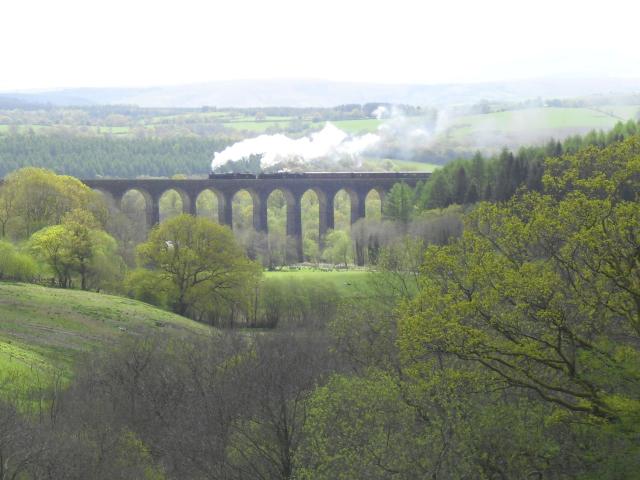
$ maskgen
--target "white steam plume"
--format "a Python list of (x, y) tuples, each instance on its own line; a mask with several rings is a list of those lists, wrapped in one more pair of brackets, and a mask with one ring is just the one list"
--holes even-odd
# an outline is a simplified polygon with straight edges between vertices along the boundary
[(372, 114), (376, 119), (380, 120), (384, 118), (389, 117), (390, 112), (389, 111), (385, 106), (378, 106), (372, 113)]
[(215, 154), (211, 166), (213, 170), (229, 161), (233, 162), (255, 155), (261, 155), (261, 169), (286, 162), (287, 167), (295, 163), (302, 164), (316, 160), (330, 160), (336, 162), (345, 158), (356, 161), (359, 166), (361, 157), (367, 155), (372, 156), (391, 155), (398, 158), (412, 158), (437, 144), (439, 135), (451, 125), (453, 116), (446, 110), (437, 111), (435, 116), (417, 116), (407, 117), (401, 109), (381, 106), (371, 113), (377, 118), (385, 121), (379, 125), (376, 133), (369, 133), (358, 136), (351, 136), (327, 121), (322, 130), (305, 137), (294, 139), (282, 134), (269, 135), (265, 134), (238, 142)]
[(295, 159), (302, 162), (325, 158), (342, 158), (346, 156), (353, 158), (374, 147), (380, 142), (380, 136), (373, 133), (352, 137), (332, 124), (327, 122), (324, 128), (320, 131), (298, 139), (293, 139), (283, 134), (267, 135), (265, 134), (238, 142), (215, 154), (212, 163), (212, 170), (230, 161), (237, 161), (243, 158), (247, 158), (251, 155), (262, 155), (260, 167), (265, 168), (279, 163), (283, 161)]

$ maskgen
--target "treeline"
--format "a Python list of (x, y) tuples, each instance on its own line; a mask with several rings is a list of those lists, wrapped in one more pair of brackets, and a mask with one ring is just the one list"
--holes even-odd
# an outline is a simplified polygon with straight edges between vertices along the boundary
[[(409, 116), (436, 116), (438, 110), (408, 105), (385, 103), (347, 104), (329, 108), (307, 107), (280, 107), (234, 108), (219, 109), (215, 107), (187, 108), (144, 108), (132, 105), (105, 105), (62, 107), (44, 104), (27, 103), (19, 99), (0, 96), (0, 125), (43, 125), (52, 126), (56, 125), (77, 126), (127, 126), (132, 127), (151, 124), (176, 125), (207, 122), (220, 123), (238, 118), (263, 120), (269, 117), (287, 117), (293, 119), (303, 119), (316, 122), (370, 118), (374, 116), (389, 116), (393, 112)], [(221, 115), (202, 115), (213, 113)]]
[(30, 166), (46, 168), (61, 174), (71, 175), (79, 178), (114, 177), (159, 176), (169, 177), (176, 174), (205, 174), (209, 172), (213, 153), (227, 147), (233, 140), (226, 136), (215, 138), (180, 137), (168, 138), (115, 138), (104, 136), (80, 136), (59, 134), (43, 135), (17, 134), (19, 135), (0, 135), (0, 178), (19, 168)]
[(454, 161), (433, 173), (431, 177), (425, 184), (418, 187), (415, 199), (417, 209), (421, 210), (446, 207), (452, 204), (471, 204), (481, 201), (503, 201), (509, 199), (522, 187), (535, 191), (541, 191), (544, 171), (544, 162), (546, 158), (556, 158), (566, 154), (574, 154), (583, 148), (590, 146), (601, 148), (623, 140), (640, 132), (640, 123), (631, 120), (626, 123), (618, 123), (610, 132), (593, 131), (583, 136), (578, 135), (569, 137), (562, 142), (553, 140), (540, 147), (522, 147), (516, 153), (505, 149), (497, 156), (486, 158), (479, 153), (470, 159)]

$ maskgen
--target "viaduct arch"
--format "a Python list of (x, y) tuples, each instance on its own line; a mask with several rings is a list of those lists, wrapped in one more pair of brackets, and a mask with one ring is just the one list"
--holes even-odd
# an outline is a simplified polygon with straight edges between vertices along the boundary
[(295, 239), (298, 259), (302, 261), (302, 233), (301, 204), (302, 196), (310, 189), (316, 193), (319, 203), (319, 234), (321, 238), (329, 229), (334, 228), (334, 196), (341, 190), (345, 190), (349, 195), (351, 202), (351, 225), (365, 217), (365, 206), (366, 198), (370, 191), (377, 190), (383, 203), (385, 195), (395, 183), (403, 182), (413, 187), (419, 182), (427, 180), (431, 174), (424, 172), (396, 172), (392, 173), (372, 172), (346, 172), (344, 173), (316, 173), (272, 175), (268, 177), (193, 179), (94, 179), (81, 180), (91, 188), (109, 194), (118, 205), (125, 194), (132, 190), (139, 192), (145, 197), (147, 220), (150, 227), (160, 222), (159, 202), (162, 195), (169, 190), (177, 191), (181, 196), (184, 213), (197, 215), (196, 203), (198, 196), (206, 190), (212, 191), (218, 198), (219, 222), (232, 228), (233, 216), (233, 196), (243, 190), (250, 192), (253, 200), (253, 226), (256, 231), (267, 232), (267, 205), (269, 195), (276, 190), (281, 190), (287, 199), (287, 235)]

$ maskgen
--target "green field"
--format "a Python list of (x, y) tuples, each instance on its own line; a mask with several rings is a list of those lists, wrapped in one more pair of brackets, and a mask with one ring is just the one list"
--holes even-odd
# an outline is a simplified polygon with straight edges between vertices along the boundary
[(303, 282), (308, 280), (325, 282), (333, 285), (340, 294), (345, 297), (357, 295), (359, 293), (370, 289), (371, 272), (362, 270), (334, 270), (330, 271), (312, 270), (302, 269), (304, 270), (281, 271), (265, 272), (264, 275), (266, 279), (292, 279), (296, 281)]
[(182, 336), (205, 335), (210, 331), (209, 327), (134, 300), (102, 294), (71, 290), (54, 289), (24, 284), (0, 283), (0, 393), (4, 385), (9, 391), (26, 388), (40, 382), (46, 382), (54, 371), (62, 371), (65, 377), (70, 374), (74, 363), (85, 353), (109, 346), (126, 336), (145, 336), (160, 332), (164, 335)]
[[(357, 120), (345, 120), (331, 121), (332, 124), (344, 131), (351, 134), (373, 133), (377, 131), (379, 126), (384, 122), (377, 119), (359, 119)], [(313, 123), (314, 126), (323, 127), (325, 122)]]
[[(263, 120), (256, 120), (250, 117), (240, 118), (232, 120), (223, 117), (224, 127), (240, 130), (255, 132), (263, 132), (269, 129), (276, 129), (283, 132), (289, 127), (292, 120), (292, 117), (267, 117)], [(347, 120), (331, 121), (332, 124), (350, 134), (358, 134), (376, 132), (382, 121), (375, 119), (359, 119), (357, 120)], [(308, 123), (303, 118), (302, 122), (310, 125), (311, 129), (316, 130), (323, 128), (326, 123), (325, 121)]]
[(368, 158), (363, 161), (363, 168), (367, 170), (403, 171), (432, 172), (442, 166), (437, 164), (395, 159), (378, 159)]
[[(483, 114), (454, 116), (442, 115), (436, 129), (436, 136), (415, 147), (419, 150), (432, 152), (435, 156), (427, 157), (447, 159), (477, 151), (495, 155), (503, 147), (515, 149), (525, 145), (539, 145), (551, 139), (561, 139), (578, 134), (583, 135), (592, 130), (610, 130), (617, 122), (640, 118), (640, 105), (604, 105), (589, 107), (544, 107), (506, 110)], [(163, 138), (169, 136), (222, 137), (232, 142), (266, 133), (281, 133), (289, 136), (298, 137), (322, 130), (327, 121), (318, 121), (318, 114), (308, 110), (291, 116), (266, 115), (262, 112), (230, 110), (194, 111), (164, 115), (154, 112), (146, 116), (128, 117), (122, 114), (117, 118), (101, 117), (89, 125), (71, 115), (49, 117), (44, 114), (36, 114), (26, 117), (16, 116), (10, 111), (0, 116), (0, 133), (3, 137), (15, 129), (21, 133), (46, 134), (60, 132), (83, 136), (100, 135), (117, 139), (135, 137), (141, 130), (151, 137)], [(387, 122), (398, 128), (397, 121), (368, 118), (363, 118), (331, 121), (333, 125), (351, 135), (358, 135), (377, 132)], [(365, 160), (365, 169), (384, 171), (433, 171), (437, 165), (391, 159), (378, 164)], [(408, 116), (399, 124), (409, 131), (414, 128), (431, 128), (432, 117)], [(97, 126), (105, 122), (112, 126)]]
[(532, 143), (553, 138), (562, 138), (574, 134), (582, 134), (592, 130), (609, 130), (620, 121), (635, 119), (640, 111), (640, 106), (604, 106), (596, 108), (566, 108), (550, 107), (523, 109), (457, 117), (438, 138), (438, 143), (445, 145), (475, 147), (500, 146), (504, 145), (511, 146)]

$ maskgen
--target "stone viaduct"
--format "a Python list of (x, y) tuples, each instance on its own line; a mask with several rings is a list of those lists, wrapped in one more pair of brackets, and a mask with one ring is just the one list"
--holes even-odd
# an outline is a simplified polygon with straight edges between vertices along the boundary
[(272, 174), (246, 178), (174, 179), (102, 179), (82, 180), (86, 185), (112, 197), (117, 206), (126, 193), (133, 190), (141, 193), (145, 199), (147, 222), (150, 227), (160, 222), (160, 198), (167, 191), (174, 190), (181, 196), (184, 213), (197, 214), (196, 203), (198, 196), (208, 189), (217, 196), (218, 212), (218, 219), (221, 224), (233, 227), (233, 198), (238, 192), (245, 190), (251, 195), (253, 202), (253, 226), (256, 231), (267, 232), (267, 202), (270, 194), (276, 190), (282, 191), (287, 201), (287, 235), (296, 239), (298, 259), (302, 260), (302, 241), (301, 198), (307, 191), (312, 190), (317, 196), (319, 204), (319, 234), (321, 238), (328, 229), (334, 228), (334, 197), (342, 189), (348, 193), (351, 203), (351, 225), (365, 216), (365, 199), (373, 189), (378, 192), (383, 203), (385, 195), (395, 183), (403, 182), (413, 187), (420, 181), (425, 181), (430, 173), (406, 172), (389, 173), (373, 172), (337, 173)]

